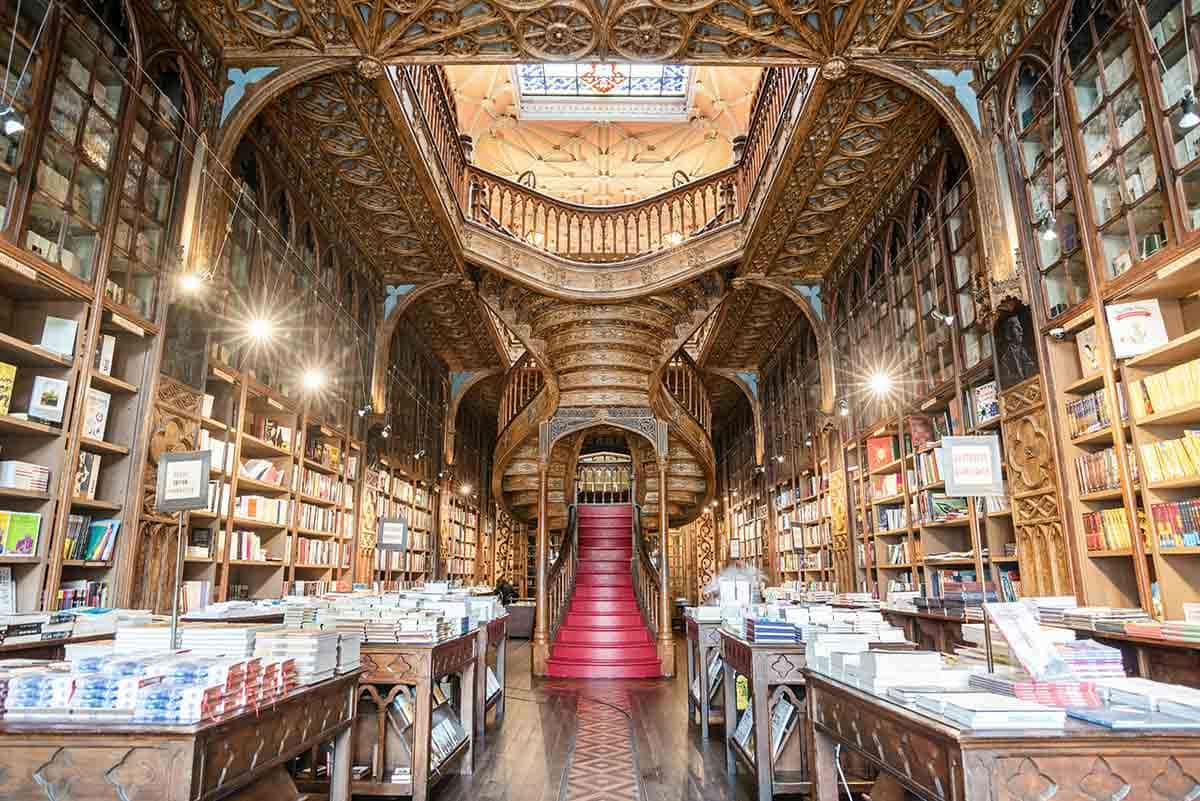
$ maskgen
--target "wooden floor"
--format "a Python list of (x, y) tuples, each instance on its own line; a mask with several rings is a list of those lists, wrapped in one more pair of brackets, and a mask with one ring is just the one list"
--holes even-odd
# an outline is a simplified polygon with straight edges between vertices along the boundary
[[(686, 678), (620, 681), (539, 679), (531, 678), (529, 643), (510, 639), (507, 664), (507, 716), (501, 727), (489, 727), (487, 745), (479, 756), (474, 775), (449, 777), (433, 791), (432, 801), (729, 801), (750, 799), (754, 795), (746, 773), (741, 774), (736, 789), (730, 787), (725, 770), (720, 726), (714, 727), (709, 742), (701, 741), (697, 728), (687, 726)], [(687, 671), (682, 641), (677, 642), (677, 665)]]

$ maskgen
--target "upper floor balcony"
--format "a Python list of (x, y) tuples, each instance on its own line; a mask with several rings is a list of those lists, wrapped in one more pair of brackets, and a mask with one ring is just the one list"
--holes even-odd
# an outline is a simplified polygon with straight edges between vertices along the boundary
[[(757, 79), (746, 112), (745, 133), (733, 137), (731, 164), (690, 181), (684, 171), (675, 171), (671, 188), (625, 202), (606, 205), (594, 205), (563, 198), (564, 192), (539, 189), (533, 170), (526, 171), (518, 181), (503, 177), (473, 162), (471, 137), (460, 132), (460, 110), (446, 68), (428, 65), (409, 65), (393, 68), (398, 90), (409, 101), (403, 104), (414, 130), (432, 152), (437, 164), (428, 167), (440, 172), (448, 202), (456, 206), (467, 228), (533, 249), (540, 255), (578, 267), (596, 266), (628, 267), (702, 237), (728, 231), (753, 218), (770, 183), (786, 121), (793, 119), (811, 82), (809, 69), (798, 67), (769, 68), (755, 72)], [(682, 126), (695, 123), (695, 114), (682, 117)], [(559, 149), (546, 142), (547, 151)]]

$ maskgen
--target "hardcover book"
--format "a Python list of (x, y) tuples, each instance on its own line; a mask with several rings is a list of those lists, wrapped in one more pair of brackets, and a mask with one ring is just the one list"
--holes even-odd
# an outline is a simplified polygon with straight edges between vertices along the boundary
[(61, 424), (64, 416), (69, 386), (67, 381), (46, 376), (38, 376), (34, 378), (28, 413), (30, 417), (53, 423)]
[(1145, 299), (1105, 305), (1106, 315), (1109, 322), (1114, 356), (1118, 359), (1130, 358), (1166, 344), (1168, 337), (1162, 313), (1157, 299)]
[(1075, 337), (1081, 371), (1083, 377), (1096, 374), (1102, 369), (1096, 336), (1096, 330), (1094, 325), (1085, 328), (1078, 332)]
[(893, 461), (898, 458), (896, 438), (892, 436), (870, 437), (867, 442), (868, 468), (873, 471)]
[(76, 498), (94, 499), (97, 490), (101, 456), (98, 454), (81, 451), (80, 454), (78, 468), (76, 472), (74, 494)]
[(40, 346), (68, 358), (72, 356), (74, 352), (78, 322), (73, 319), (47, 316), (44, 323)]
[(0, 362), (0, 415), (8, 414), (10, 406), (17, 369), (15, 366), (4, 362)]
[(102, 441), (105, 434), (111, 394), (89, 387), (84, 419), (83, 436), (95, 440)]
[(992, 420), (999, 416), (1000, 412), (995, 381), (989, 381), (974, 388), (973, 392), (975, 420), (976, 424)]
[(102, 334), (97, 347), (95, 361), (95, 366), (98, 372), (105, 375), (112, 375), (112, 370), (116, 339), (114, 335)]
[(4, 544), (3, 551), (4, 555), (32, 557), (36, 555), (40, 531), (41, 513), (16, 512), (10, 511), (0, 513), (0, 523), (3, 523)]

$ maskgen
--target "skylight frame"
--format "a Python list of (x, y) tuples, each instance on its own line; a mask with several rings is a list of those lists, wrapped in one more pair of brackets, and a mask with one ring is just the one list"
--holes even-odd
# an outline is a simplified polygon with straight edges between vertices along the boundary
[[(559, 64), (519, 64), (509, 67), (518, 119), (545, 121), (603, 120), (618, 122), (687, 122), (693, 103), (697, 69), (689, 65), (671, 64), (638, 64), (627, 62), (617, 62), (610, 65), (626, 73), (624, 85), (612, 92), (587, 91), (579, 76), (594, 67), (592, 62)], [(560, 77), (574, 81), (574, 86), (564, 87), (556, 92), (527, 91), (527, 85), (522, 76), (532, 70), (560, 73)], [(634, 94), (637, 79), (660, 81), (660, 89), (656, 92), (644, 89)], [(661, 81), (676, 79), (681, 83), (680, 89), (662, 93)], [(561, 75), (571, 70), (575, 75)], [(657, 71), (657, 77), (647, 74)]]

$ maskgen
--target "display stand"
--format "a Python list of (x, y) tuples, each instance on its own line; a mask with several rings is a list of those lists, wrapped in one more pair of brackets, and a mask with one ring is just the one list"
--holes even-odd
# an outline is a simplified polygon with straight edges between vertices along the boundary
[(834, 762), (839, 750), (852, 752), (891, 777), (911, 793), (927, 801), (965, 801), (969, 799), (1026, 799), (1058, 797), (1054, 788), (1069, 789), (1071, 797), (1148, 799), (1172, 794), (1180, 787), (1183, 798), (1195, 793), (1200, 772), (1200, 732), (1195, 730), (1157, 731), (1114, 731), (1069, 719), (1062, 730), (961, 730), (942, 718), (927, 715), (857, 689), (807, 669), (808, 717), (815, 801), (837, 801), (842, 791)]
[[(687, 676), (689, 719), (689, 726), (698, 719), (702, 737), (708, 740), (709, 732), (710, 713), (714, 707), (711, 697), (713, 690), (709, 681), (708, 665), (720, 654), (720, 636), (719, 631), (722, 624), (718, 621), (699, 621), (689, 614), (685, 614), (685, 624), (687, 643)], [(721, 710), (723, 719), (724, 705), (719, 701), (719, 695), (714, 708)], [(694, 684), (699, 686), (699, 697), (691, 691)]]
[[(362, 701), (356, 726), (357, 752), (371, 755), (368, 776), (352, 783), (355, 795), (410, 796), (416, 801), (426, 801), (435, 782), (452, 772), (468, 774), (474, 771), (475, 753), (476, 676), (481, 638), (477, 629), (456, 638), (431, 645), (364, 643), (361, 650), (362, 667), (359, 694)], [(453, 716), (456, 709), (463, 736), (461, 742), (436, 762), (431, 737), (435, 723)], [(452, 697), (440, 702), (435, 696), (439, 678), (458, 675), (458, 689)], [(412, 708), (412, 721), (405, 721), (392, 705), (397, 701)], [(396, 769), (408, 769), (408, 780), (391, 781)]]
[[(475, 672), (475, 706), (479, 713), (475, 718), (475, 736), (480, 746), (484, 745), (487, 712), (495, 707), (495, 722), (497, 726), (503, 721), (505, 710), (505, 669), (508, 614), (490, 621), (478, 629), (478, 651)], [(495, 672), (500, 689), (489, 698), (487, 693), (488, 650), (495, 649)]]
[(283, 768), (286, 762), (331, 741), (334, 749), (329, 787), (329, 801), (350, 801), (351, 736), (356, 707), (358, 672), (353, 672), (301, 689), (272, 704), (263, 705), (217, 721), (193, 725), (14, 722), (0, 723), (0, 799), (111, 797), (163, 801), (212, 801), (232, 797), (238, 799), (266, 798), (293, 801), (301, 796)]

